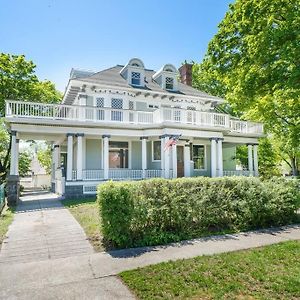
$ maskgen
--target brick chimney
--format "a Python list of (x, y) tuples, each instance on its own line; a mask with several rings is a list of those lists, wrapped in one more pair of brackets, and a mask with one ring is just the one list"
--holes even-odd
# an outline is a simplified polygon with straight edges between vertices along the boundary
[(192, 86), (192, 70), (193, 64), (187, 63), (186, 62), (179, 68), (180, 78), (181, 83), (191, 86)]

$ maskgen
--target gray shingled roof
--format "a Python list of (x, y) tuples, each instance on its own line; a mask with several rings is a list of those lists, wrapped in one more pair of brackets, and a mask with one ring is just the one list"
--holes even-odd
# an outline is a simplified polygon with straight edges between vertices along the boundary
[(171, 95), (180, 95), (193, 96), (202, 98), (206, 98), (213, 101), (222, 101), (223, 99), (216, 97), (210, 95), (204, 92), (198, 90), (190, 86), (183, 84), (179, 82), (178, 85), (178, 91), (167, 91), (161, 88), (160, 85), (155, 82), (151, 77), (156, 73), (153, 70), (145, 69), (145, 76), (146, 78), (145, 87), (138, 87), (129, 85), (125, 79), (119, 74), (123, 66), (119, 65), (114, 66), (114, 67), (95, 73), (92, 75), (82, 78), (78, 78), (75, 80), (97, 84), (107, 85), (111, 85), (116, 86), (122, 88), (122, 87), (131, 88), (138, 90), (148, 90), (154, 92), (160, 92), (165, 93)]

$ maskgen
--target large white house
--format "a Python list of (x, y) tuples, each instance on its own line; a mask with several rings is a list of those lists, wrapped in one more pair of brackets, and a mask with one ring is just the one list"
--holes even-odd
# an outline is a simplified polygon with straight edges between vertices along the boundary
[[(6, 120), (11, 131), (12, 139), (10, 176), (18, 176), (18, 139), (46, 140), (53, 143), (52, 190), (69, 197), (95, 193), (98, 184), (107, 180), (137, 180), (158, 177), (170, 178), (200, 176), (258, 175), (258, 163), (257, 152), (258, 138), (264, 134), (262, 124), (238, 120), (226, 114), (218, 113), (216, 107), (225, 100), (207, 94), (191, 87), (191, 65), (185, 64), (178, 71), (173, 65), (167, 64), (157, 71), (146, 69), (141, 59), (133, 58), (125, 66), (120, 65), (98, 72), (92, 72), (72, 69), (67, 87), (61, 104), (47, 104), (16, 101), (6, 101)], [(248, 144), (248, 160), (249, 170), (236, 171), (236, 145)], [(169, 139), (177, 141), (171, 143)]]

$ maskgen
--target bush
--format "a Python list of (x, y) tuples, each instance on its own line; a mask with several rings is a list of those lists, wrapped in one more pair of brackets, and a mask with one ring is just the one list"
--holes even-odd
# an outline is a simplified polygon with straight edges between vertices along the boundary
[(104, 239), (119, 248), (163, 244), (170, 242), (197, 237), (217, 232), (247, 230), (288, 224), (295, 222), (300, 200), (300, 193), (296, 186), (295, 182), (276, 178), (262, 182), (257, 178), (235, 177), (212, 178), (199, 177), (195, 178), (185, 178), (172, 180), (160, 179), (155, 179), (136, 182), (108, 182), (98, 187), (98, 198), (102, 223)]

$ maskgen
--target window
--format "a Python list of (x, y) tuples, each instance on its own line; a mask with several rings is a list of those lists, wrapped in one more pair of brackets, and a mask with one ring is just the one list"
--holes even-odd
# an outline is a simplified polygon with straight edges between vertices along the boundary
[(129, 106), (129, 110), (134, 110), (134, 102), (133, 101), (129, 101), (129, 105), (127, 106)]
[(174, 79), (170, 77), (166, 77), (166, 89), (169, 90), (173, 90), (174, 84)]
[(205, 146), (203, 145), (193, 145), (192, 150), (192, 157), (194, 164), (194, 169), (205, 169), (206, 165), (205, 167)]
[(111, 111), (111, 121), (123, 121), (123, 112), (119, 110), (123, 109), (123, 99), (113, 98), (111, 100), (111, 107), (112, 109), (116, 109), (116, 111), (114, 110)]
[(153, 161), (157, 161), (161, 160), (161, 142), (159, 141), (153, 141), (152, 146), (152, 152), (153, 154), (152, 159)]
[(196, 120), (196, 111), (195, 113), (196, 108), (192, 106), (188, 106), (187, 109), (187, 122), (190, 123), (194, 123)]
[(140, 80), (141, 74), (138, 72), (132, 72), (131, 80), (131, 84), (134, 85), (140, 85)]
[(104, 98), (103, 97), (101, 98), (96, 98), (96, 107), (100, 107), (98, 108), (103, 107), (104, 107)]
[(128, 142), (124, 142), (110, 141), (109, 144), (109, 168), (128, 168)]
[[(96, 119), (99, 120), (104, 120), (104, 110), (102, 109), (97, 109), (96, 112)], [(104, 106), (104, 98), (102, 97), (100, 98), (96, 98), (96, 107), (99, 108), (103, 108)]]

